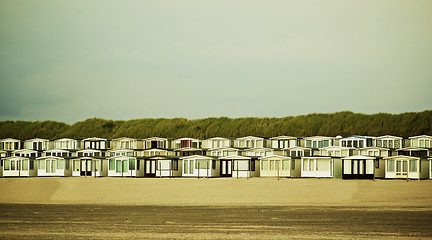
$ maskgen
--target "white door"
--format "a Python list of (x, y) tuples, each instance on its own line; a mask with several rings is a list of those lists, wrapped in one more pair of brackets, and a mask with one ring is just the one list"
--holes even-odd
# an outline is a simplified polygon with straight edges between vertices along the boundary
[(408, 161), (406, 160), (396, 160), (396, 178), (403, 178), (407, 177)]

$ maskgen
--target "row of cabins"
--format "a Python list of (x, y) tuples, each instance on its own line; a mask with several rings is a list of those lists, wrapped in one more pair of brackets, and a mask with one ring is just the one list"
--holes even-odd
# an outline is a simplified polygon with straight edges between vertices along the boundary
[(267, 139), (251, 136), (240, 138), (225, 138), (219, 137), (207, 139), (184, 138), (172, 139), (155, 137), (144, 139), (120, 138), (111, 140), (100, 138), (73, 139), (65, 138), (52, 141), (38, 138), (24, 141), (9, 138), (0, 140), (1, 177), (24, 176), (85, 176), (162, 177), (266, 177), (274, 176), (283, 177), (320, 177), (351, 179), (366, 178), (398, 178), (421, 179), (432, 178), (431, 136), (424, 135), (411, 137), (407, 139), (387, 135), (379, 137), (360, 136), (338, 137), (326, 137), (318, 136), (301, 138), (285, 136), (281, 136)]

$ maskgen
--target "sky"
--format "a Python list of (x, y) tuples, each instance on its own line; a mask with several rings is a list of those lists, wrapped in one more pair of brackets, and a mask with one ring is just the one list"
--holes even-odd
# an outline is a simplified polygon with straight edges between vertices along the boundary
[(94, 117), (118, 120), (142, 118), (168, 118), (181, 117), (192, 119), (211, 117), (279, 117), (318, 113), (349, 111), (371, 114), (380, 112), (397, 113), (431, 110), (432, 103), (432, 0), (260, 0), (177, 0), (134, 1), (88, 0), (61, 1), (53, 0), (0, 0), (0, 120), (52, 120), (72, 123)]

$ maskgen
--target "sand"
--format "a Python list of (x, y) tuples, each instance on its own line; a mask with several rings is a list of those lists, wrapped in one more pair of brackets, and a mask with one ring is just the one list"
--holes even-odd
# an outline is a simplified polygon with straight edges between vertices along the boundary
[(71, 177), (67, 178), (0, 178), (0, 239), (345, 239), (432, 239), (432, 181), (380, 180), (352, 180), (346, 181), (334, 179), (286, 179), (264, 178), (242, 179), (223, 178), (213, 179), (188, 179), (112, 178)]
[(62, 204), (90, 204), (133, 205), (192, 206), (289, 206), (297, 205), (328, 206), (403, 207), (425, 207), (432, 208), (432, 181), (428, 180), (418, 181), (394, 180), (348, 180), (326, 179), (291, 179), (261, 178), (244, 179), (222, 178), (211, 179), (165, 178), (94, 178), (90, 177), (42, 178), (0, 178), (0, 203)]

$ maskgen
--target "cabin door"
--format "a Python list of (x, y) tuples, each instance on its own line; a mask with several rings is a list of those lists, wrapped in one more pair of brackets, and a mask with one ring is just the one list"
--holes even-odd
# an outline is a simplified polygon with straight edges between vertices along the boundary
[(403, 178), (407, 177), (408, 161), (409, 160), (396, 160), (396, 178)]
[(146, 159), (145, 162), (145, 176), (148, 177), (155, 177), (156, 175), (156, 160), (150, 159)]
[(360, 175), (361, 176), (365, 174), (366, 166), (366, 161), (364, 160), (352, 160), (352, 174), (356, 175)]
[(221, 163), (221, 172), (220, 176), (223, 177), (232, 177), (232, 160), (222, 160), (220, 161)]
[(52, 159), (47, 159), (45, 160), (46, 170), (45, 168), (47, 174), (48, 173), (55, 173), (56, 169), (56, 160)]
[(83, 176), (91, 176), (92, 172), (91, 174), (91, 167), (92, 163), (91, 159), (81, 159), (80, 170), (80, 175)]

